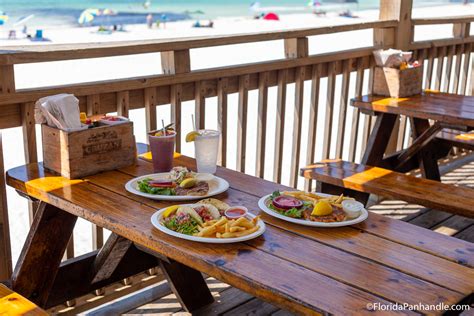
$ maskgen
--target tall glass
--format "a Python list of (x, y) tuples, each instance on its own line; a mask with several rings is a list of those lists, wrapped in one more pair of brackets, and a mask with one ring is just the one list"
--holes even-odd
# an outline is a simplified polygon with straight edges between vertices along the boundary
[(175, 146), (176, 132), (172, 131), (167, 131), (166, 135), (155, 136), (155, 133), (147, 135), (149, 136), (150, 151), (151, 149), (154, 172), (158, 173), (161, 172), (166, 172), (170, 171), (173, 167), (173, 159)]
[(199, 130), (200, 135), (195, 137), (195, 154), (197, 165), (197, 171), (200, 173), (209, 173), (214, 174), (216, 171), (220, 137), (221, 133), (215, 130)]

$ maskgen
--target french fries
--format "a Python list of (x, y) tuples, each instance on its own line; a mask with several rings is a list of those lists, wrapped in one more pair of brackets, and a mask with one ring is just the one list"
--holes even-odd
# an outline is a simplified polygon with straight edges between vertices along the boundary
[(228, 218), (224, 217), (218, 220), (213, 220), (205, 222), (200, 228), (199, 226), (199, 232), (193, 235), (198, 237), (219, 238), (232, 238), (245, 236), (253, 233), (257, 231), (260, 227), (258, 224), (259, 216), (258, 216), (250, 220), (248, 218), (242, 217), (235, 219), (229, 220)]
[(300, 200), (304, 201), (313, 202), (313, 204), (315, 204), (320, 201), (326, 201), (333, 205), (337, 207), (342, 207), (342, 201), (350, 199), (351, 200), (353, 200), (353, 198), (343, 196), (342, 194), (339, 196), (334, 196), (324, 197), (314, 193), (309, 192), (297, 191), (285, 191), (281, 194), (291, 196)]

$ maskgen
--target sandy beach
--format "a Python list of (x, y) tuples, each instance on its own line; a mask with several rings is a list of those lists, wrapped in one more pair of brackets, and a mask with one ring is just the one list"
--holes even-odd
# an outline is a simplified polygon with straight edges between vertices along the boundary
[[(317, 17), (310, 13), (280, 15), (280, 21), (270, 21), (256, 20), (247, 17), (221, 18), (214, 20), (214, 28), (192, 28), (193, 20), (167, 23), (166, 27), (148, 29), (145, 24), (137, 25), (127, 25), (124, 32), (116, 32), (106, 35), (97, 33), (97, 27), (69, 28), (43, 27), (44, 37), (52, 40), (45, 45), (66, 43), (103, 42), (150, 39), (155, 39), (247, 33), (284, 30), (364, 22), (378, 20), (378, 10), (356, 12), (361, 18), (355, 19), (342, 18), (331, 12), (325, 17)], [(15, 66), (16, 82), (17, 89), (140, 76), (162, 73), (159, 53), (116, 57), (19, 65)], [(192, 70), (283, 58), (283, 41), (264, 42), (197, 49), (191, 50)], [(372, 45), (372, 30), (363, 30), (329, 35), (310, 37), (309, 42), (310, 54), (334, 51)], [(16, 262), (29, 227), (26, 201), (9, 188), (8, 196), (13, 258)], [(9, 169), (24, 163), (21, 135), (21, 128), (13, 128), (2, 132), (5, 151), (5, 168)], [(467, 5), (454, 4), (441, 6), (414, 8), (413, 18), (426, 17), (453, 16), (474, 14), (474, 4)], [(91, 251), (91, 225), (79, 220), (75, 234), (76, 255)], [(451, 36), (452, 25), (417, 27), (415, 31), (415, 40), (421, 40), (447, 37)], [(17, 30), (19, 40), (7, 40), (8, 29), (0, 27), (0, 46), (5, 49), (9, 46), (38, 44), (21, 37), (21, 29)], [(137, 141), (145, 142), (144, 110), (131, 111), (131, 118), (135, 123)], [(206, 103), (207, 107), (206, 128), (217, 128), (217, 98), (208, 98)], [(191, 129), (191, 114), (194, 110), (194, 102), (184, 102), (183, 107), (183, 127), (185, 133)], [(253, 174), (255, 168), (251, 163), (254, 159), (256, 142), (250, 136), (248, 143), (247, 173)], [(272, 123), (275, 117), (276, 88), (269, 88), (269, 101), (268, 121)], [(229, 95), (229, 117), (235, 117), (237, 110), (237, 94)], [(256, 127), (257, 106), (249, 106), (249, 129)], [(270, 123), (267, 136), (267, 155), (272, 155), (273, 151), (272, 124)], [(158, 112), (158, 119), (169, 121), (170, 106), (161, 106)], [(230, 146), (228, 154), (230, 167), (235, 167), (235, 148)], [(291, 148), (291, 127), (285, 130), (285, 148)], [(237, 121), (229, 120), (229, 140), (233, 139)], [(293, 104), (293, 85), (288, 85), (288, 108)], [(189, 155), (194, 155), (192, 144), (185, 144), (182, 153)], [(257, 103), (257, 92), (253, 91), (249, 93), (249, 104)], [(287, 126), (291, 126), (294, 121), (290, 110), (285, 117)], [(305, 101), (309, 100), (310, 82), (305, 83)], [(309, 112), (309, 102), (304, 102), (304, 116)], [(284, 168), (284, 183), (289, 178), (288, 168)], [(284, 166), (289, 166), (290, 162), (288, 155), (284, 157)], [(325, 91), (326, 82), (324, 78), (321, 82), (321, 91)], [(271, 178), (272, 170), (265, 170), (266, 177)], [(303, 120), (303, 132), (307, 127), (307, 120)], [(317, 146), (323, 145), (321, 136), (317, 141)], [(354, 79), (349, 90), (354, 91)], [(336, 95), (335, 104), (339, 104), (339, 96)], [(324, 124), (321, 114), (319, 124)], [(306, 143), (304, 132), (302, 144)], [(38, 144), (41, 143), (38, 130)]]

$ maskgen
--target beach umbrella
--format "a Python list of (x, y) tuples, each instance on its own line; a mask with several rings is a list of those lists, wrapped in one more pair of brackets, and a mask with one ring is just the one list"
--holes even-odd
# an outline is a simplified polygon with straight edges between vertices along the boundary
[(265, 20), (272, 20), (277, 21), (279, 20), (279, 16), (276, 14), (272, 12), (265, 14), (263, 18)]
[(89, 23), (93, 21), (96, 16), (107, 16), (114, 15), (117, 13), (116, 12), (110, 9), (100, 9), (90, 8), (83, 11), (78, 19), (78, 23), (82, 25), (86, 23)]
[(9, 19), (8, 15), (4, 12), (0, 11), (0, 25), (1, 25), (5, 24), (8, 20)]

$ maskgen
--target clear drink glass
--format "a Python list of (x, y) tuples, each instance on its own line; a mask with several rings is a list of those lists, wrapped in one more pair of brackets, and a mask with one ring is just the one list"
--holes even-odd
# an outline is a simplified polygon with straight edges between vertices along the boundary
[(221, 134), (220, 131), (214, 130), (209, 130), (199, 130), (200, 135), (195, 137), (195, 154), (197, 165), (197, 171), (200, 173), (209, 173), (214, 174), (216, 171), (220, 137)]
[(162, 172), (166, 172), (170, 171), (173, 167), (173, 162), (175, 143), (176, 136), (176, 132), (172, 131), (167, 131), (166, 135), (156, 136), (152, 134), (149, 134), (149, 140), (150, 148), (152, 155), (153, 166), (156, 173)]

